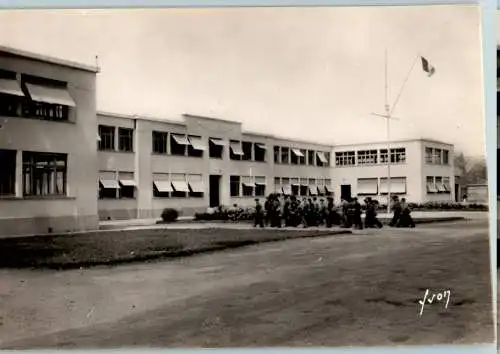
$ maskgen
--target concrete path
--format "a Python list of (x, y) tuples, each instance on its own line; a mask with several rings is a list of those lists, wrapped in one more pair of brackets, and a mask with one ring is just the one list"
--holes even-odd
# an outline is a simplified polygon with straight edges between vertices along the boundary
[[(488, 249), (488, 225), (484, 220), (424, 225), (415, 229), (398, 229), (366, 230), (342, 237), (297, 240), (252, 246), (240, 249), (168, 261), (81, 270), (59, 271), (0, 270), (0, 348), (74, 348), (268, 346), (347, 346), (459, 344), (493, 341), (493, 328)], [(426, 305), (421, 316), (419, 303), (428, 288), (433, 293), (448, 289), (452, 292), (448, 308), (441, 302)]]

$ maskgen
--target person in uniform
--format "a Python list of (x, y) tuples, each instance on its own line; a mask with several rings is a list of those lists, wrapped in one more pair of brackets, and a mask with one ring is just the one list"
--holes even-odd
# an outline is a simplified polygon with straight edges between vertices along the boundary
[(374, 228), (376, 227), (381, 228), (383, 227), (382, 223), (378, 220), (376, 216), (377, 214), (376, 210), (376, 206), (373, 200), (369, 197), (365, 200), (366, 205), (365, 226), (365, 228)]
[(327, 228), (331, 228), (333, 226), (334, 222), (334, 207), (333, 198), (329, 197), (327, 197), (327, 202), (325, 214), (325, 223)]
[(290, 201), (288, 196), (285, 196), (283, 207), (283, 217), (286, 228), (290, 226)]
[(393, 217), (390, 223), (389, 222), (389, 226), (394, 227), (398, 227), (400, 218), (401, 216), (402, 209), (401, 208), (401, 203), (399, 202), (399, 198), (396, 196), (394, 196), (393, 199), (393, 204), (392, 208), (393, 212)]
[(409, 206), (405, 198), (402, 198), (401, 203), (401, 215), (399, 221), (399, 226), (402, 227), (409, 227), (414, 228), (415, 226), (414, 222), (411, 216), (411, 211)]
[(255, 199), (256, 205), (255, 204), (254, 223), (254, 227), (257, 227), (258, 224), (262, 229), (264, 226), (264, 217), (263, 208), (259, 201), (259, 199)]
[(362, 218), (361, 217), (362, 213), (362, 209), (361, 205), (358, 201), (357, 197), (356, 196), (353, 200), (352, 206), (353, 212), (353, 226), (358, 229), (362, 230), (363, 228)]
[(272, 203), (272, 194), (269, 194), (266, 200), (264, 205), (265, 213), (265, 225), (268, 227), (271, 221), (271, 217), (272, 213), (271, 209)]
[(273, 201), (273, 205), (272, 209), (273, 215), (273, 227), (281, 228), (281, 207), (280, 202), (278, 197), (276, 196)]
[(320, 199), (319, 202), (319, 225), (324, 225), (326, 221), (327, 217), (327, 209), (325, 204), (324, 199)]

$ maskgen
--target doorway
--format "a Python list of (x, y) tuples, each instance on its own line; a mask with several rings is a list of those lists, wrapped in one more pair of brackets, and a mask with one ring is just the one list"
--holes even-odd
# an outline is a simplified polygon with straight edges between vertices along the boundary
[(210, 175), (209, 178), (209, 201), (210, 205), (209, 205), (211, 208), (220, 206), (220, 184), (221, 176), (219, 175)]
[(341, 199), (348, 200), (351, 198), (351, 185), (349, 184), (345, 185), (341, 185)]

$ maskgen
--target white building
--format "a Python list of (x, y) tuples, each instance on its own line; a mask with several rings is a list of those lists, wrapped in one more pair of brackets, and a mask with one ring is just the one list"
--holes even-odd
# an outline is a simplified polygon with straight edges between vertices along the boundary
[[(422, 203), (430, 201), (451, 202), (455, 200), (455, 183), (453, 159), (453, 145), (431, 140), (420, 139), (414, 140), (394, 141), (390, 143), (391, 152), (390, 177), (391, 175), (390, 194), (406, 198), (409, 202)], [(387, 143), (368, 143), (354, 145), (334, 146), (333, 151), (334, 165), (332, 175), (334, 194), (339, 198), (351, 196), (366, 197), (370, 196), (382, 203), (387, 203), (388, 182)]]

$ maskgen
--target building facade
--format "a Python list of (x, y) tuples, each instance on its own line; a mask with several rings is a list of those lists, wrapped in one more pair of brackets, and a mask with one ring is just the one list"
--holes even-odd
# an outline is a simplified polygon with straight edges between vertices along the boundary
[[(96, 111), (96, 68), (6, 48), (0, 48), (0, 235), (18, 235), (52, 233), (97, 229), (99, 219), (158, 218), (164, 208), (176, 208), (183, 215), (191, 215), (219, 205), (253, 206), (255, 197), (263, 200), (269, 193), (292, 194), (299, 197), (332, 196), (337, 204), (342, 197), (369, 196), (385, 203), (388, 188), (394, 194), (406, 197), (410, 202), (453, 201), (456, 193), (452, 145), (429, 140), (412, 140), (393, 142), (389, 154), (386, 145), (381, 143), (333, 146), (244, 131), (241, 123), (193, 115), (184, 115), (181, 121), (123, 115)], [(391, 184), (387, 183), (387, 164), (389, 158), (391, 162)]]
[(0, 234), (14, 235), (96, 229), (98, 224), (96, 196), (97, 158), (95, 143), (97, 131), (95, 85), (97, 69), (7, 48), (0, 47)]
[[(453, 160), (453, 145), (435, 141), (420, 139), (416, 140), (394, 141), (389, 144), (385, 143), (359, 144), (334, 147), (333, 152), (334, 163), (333, 170), (333, 178), (334, 194), (340, 198), (355, 195), (359, 198), (370, 197), (382, 203), (387, 203), (387, 195), (397, 195), (415, 203), (433, 202), (455, 202), (456, 187)], [(390, 183), (388, 183), (389, 169), (390, 167)], [(390, 154), (388, 154), (388, 145), (390, 145)], [(391, 163), (387, 164), (389, 157)]]
[(192, 215), (196, 212), (220, 205), (232, 205), (247, 206), (254, 205), (254, 198), (263, 198), (272, 192), (283, 193), (293, 193), (299, 196), (331, 194), (332, 184), (330, 157), (332, 146), (323, 145), (246, 132), (242, 130), (241, 123), (191, 115), (184, 115), (184, 122), (133, 117), (99, 112), (98, 119), (100, 140), (98, 144), (99, 193), (98, 211), (101, 219), (158, 217), (164, 208), (176, 208), (184, 215)]

